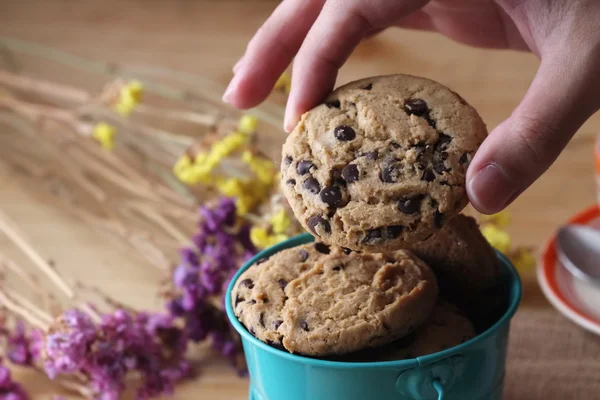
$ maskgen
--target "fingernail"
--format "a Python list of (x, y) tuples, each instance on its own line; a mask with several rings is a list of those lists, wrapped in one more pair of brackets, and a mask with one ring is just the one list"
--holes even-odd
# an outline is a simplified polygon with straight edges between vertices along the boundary
[(240, 68), (243, 62), (243, 57), (242, 57), (234, 64), (233, 69), (232, 68), (234, 74), (236, 74)]
[(234, 76), (227, 87), (222, 98), (222, 101), (226, 103), (230, 103), (230, 98), (237, 84), (237, 81), (236, 76)]
[(294, 115), (296, 114), (292, 112), (289, 107), (287, 107), (285, 112), (284, 123), (284, 130), (289, 133), (294, 129), (298, 121), (298, 118)]
[(518, 189), (514, 182), (502, 168), (495, 164), (491, 163), (482, 168), (476, 174), (468, 183), (468, 189), (472, 204), (481, 212), (491, 214), (498, 212), (507, 206), (513, 200)]

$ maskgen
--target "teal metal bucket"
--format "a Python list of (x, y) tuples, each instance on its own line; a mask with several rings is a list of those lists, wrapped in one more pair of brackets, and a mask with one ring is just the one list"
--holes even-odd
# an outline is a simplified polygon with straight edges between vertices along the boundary
[(241, 336), (250, 377), (250, 400), (475, 400), (502, 400), (506, 356), (509, 334), (510, 321), (517, 309), (521, 299), (522, 287), (518, 274), (509, 261), (498, 252), (503, 268), (501, 296), (505, 297), (502, 301), (504, 311), (495, 323), (472, 339), (460, 345), (444, 351), (413, 359), (381, 362), (342, 362), (323, 360), (295, 355), (271, 347), (252, 336), (234, 315), (231, 302), (231, 293), (238, 276), (257, 260), (285, 249), (314, 241), (310, 234), (302, 234), (263, 251), (244, 264), (232, 280), (226, 293), (226, 311), (231, 324)]

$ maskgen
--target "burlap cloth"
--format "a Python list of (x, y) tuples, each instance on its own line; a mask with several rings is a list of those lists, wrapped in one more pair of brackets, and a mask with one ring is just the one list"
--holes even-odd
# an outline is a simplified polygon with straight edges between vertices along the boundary
[(550, 305), (541, 292), (534, 276), (523, 277), (525, 289), (523, 301), (511, 325), (510, 339), (506, 378), (505, 400), (548, 400), (552, 399), (571, 400), (600, 400), (600, 337), (583, 330), (560, 314)]

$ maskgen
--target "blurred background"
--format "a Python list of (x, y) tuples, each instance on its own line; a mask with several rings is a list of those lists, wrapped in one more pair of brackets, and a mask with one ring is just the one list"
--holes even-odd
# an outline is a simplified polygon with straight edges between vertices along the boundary
[[(29, 76), (84, 89), (92, 93), (101, 91), (108, 80), (91, 74), (90, 70), (100, 65), (106, 71), (128, 72), (125, 79), (143, 79), (143, 73), (150, 71), (156, 81), (168, 82), (184, 95), (169, 98), (169, 103), (158, 98), (176, 93), (157, 88), (149, 97), (157, 108), (193, 101), (193, 95), (185, 99), (187, 76), (194, 76), (194, 89), (207, 99), (202, 112), (218, 108), (218, 114), (238, 118), (239, 114), (218, 103), (219, 95), (232, 76), (231, 68), (242, 54), (249, 39), (277, 5), (279, 1), (93, 0), (0, 0), (0, 71)], [(508, 116), (521, 99), (536, 71), (539, 62), (532, 54), (472, 49), (435, 34), (392, 29), (363, 42), (340, 71), (337, 85), (362, 77), (393, 73), (406, 73), (428, 77), (451, 87), (479, 111), (490, 130)], [(161, 307), (156, 295), (161, 272), (118, 240), (59, 207), (31, 181), (4, 167), (0, 176), (0, 207), (27, 235), (45, 257), (50, 257), (64, 276), (86, 278), (120, 300), (137, 307), (152, 308)], [(534, 265), (521, 271), (525, 284), (525, 301), (517, 315), (511, 335), (506, 399), (596, 398), (599, 381), (600, 342), (597, 337), (580, 329), (559, 314), (544, 298), (537, 283)], [(537, 257), (543, 245), (560, 225), (574, 214), (596, 204), (595, 172), (593, 150), (596, 135), (600, 128), (600, 116), (596, 115), (583, 126), (551, 169), (509, 208), (511, 222), (505, 228), (513, 245), (529, 249)], [(247, 380), (237, 376), (227, 363), (211, 355), (203, 357), (200, 377), (176, 390), (175, 398), (247, 399)], [(257, 113), (261, 129), (257, 146), (278, 164), (279, 148), (285, 137), (278, 124), (282, 117), (285, 93), (277, 91)], [(17, 375), (34, 399), (47, 399), (58, 391), (45, 377), (28, 370), (18, 370)], [(86, 71), (65, 68), (54, 61), (47, 49), (59, 50), (63, 60), (71, 55), (96, 62), (85, 66)], [(3, 123), (0, 133), (0, 156), (5, 149), (16, 133)], [(177, 127), (189, 138), (201, 132), (175, 123), (155, 121), (166, 130)], [(15, 259), (22, 259), (6, 238), (0, 236), (0, 248)], [(43, 169), (44, 157), (34, 158), (30, 170)], [(154, 124), (152, 115), (143, 115), (140, 120), (150, 125)], [(81, 67), (86, 62), (70, 60)], [(30, 50), (21, 54), (13, 49)]]

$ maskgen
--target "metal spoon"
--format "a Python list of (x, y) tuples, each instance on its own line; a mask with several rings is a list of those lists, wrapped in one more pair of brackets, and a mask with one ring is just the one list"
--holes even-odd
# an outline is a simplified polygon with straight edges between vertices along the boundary
[(591, 227), (583, 225), (568, 225), (563, 227), (558, 231), (557, 240), (557, 247), (559, 259), (566, 268), (575, 276), (580, 279), (600, 285), (600, 231)]

